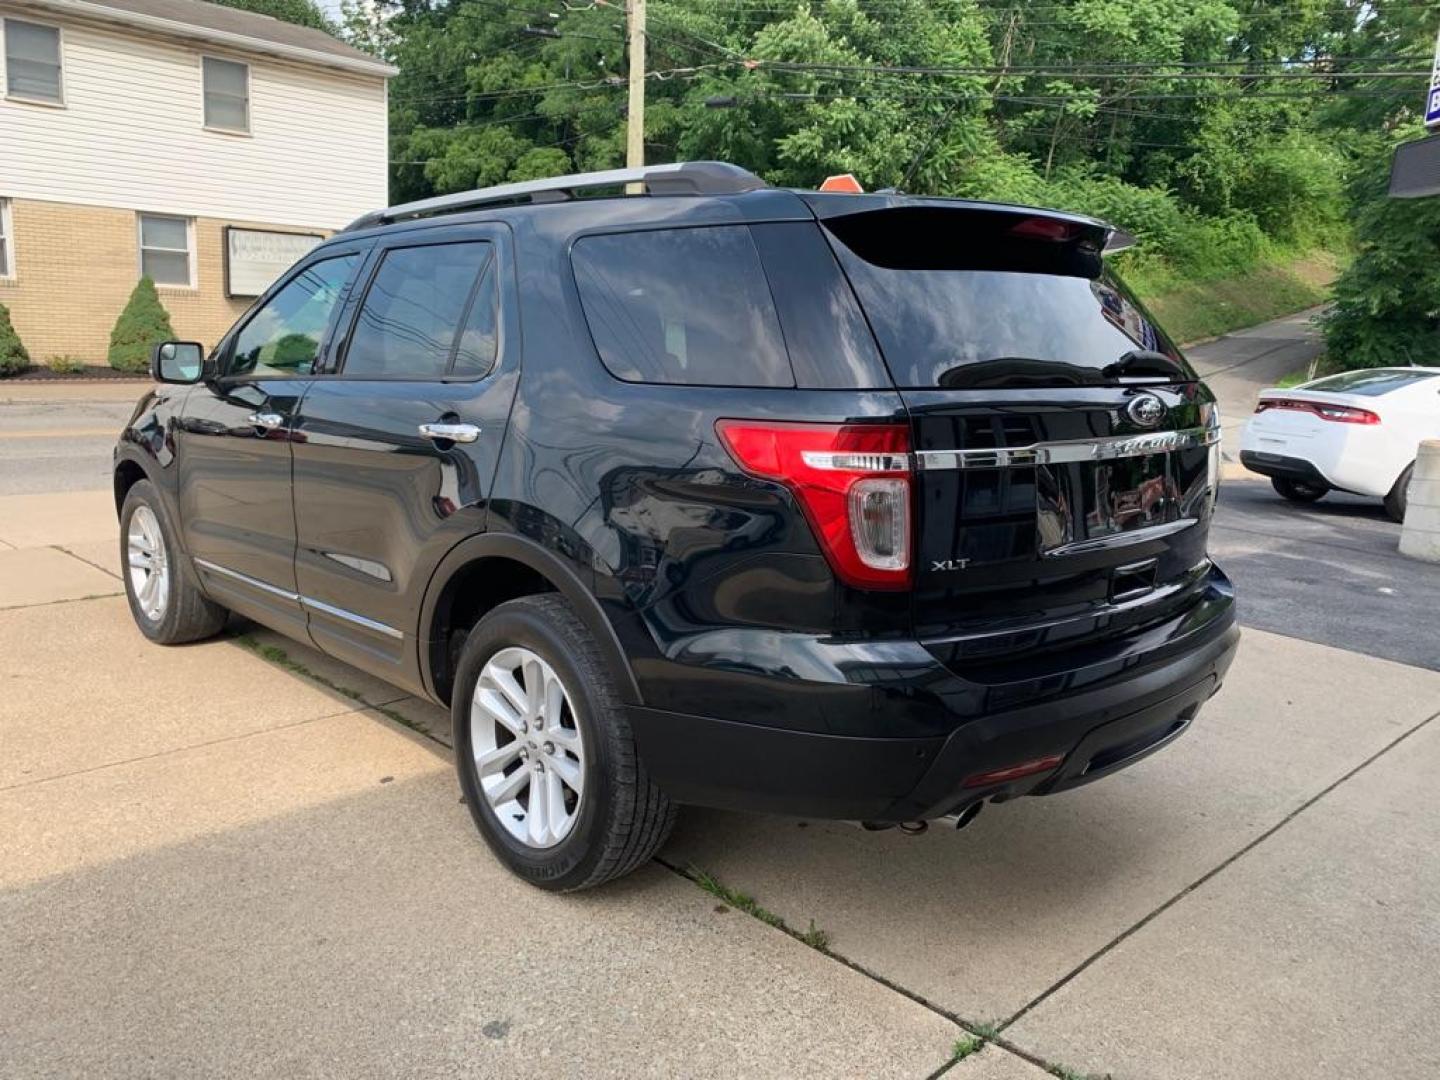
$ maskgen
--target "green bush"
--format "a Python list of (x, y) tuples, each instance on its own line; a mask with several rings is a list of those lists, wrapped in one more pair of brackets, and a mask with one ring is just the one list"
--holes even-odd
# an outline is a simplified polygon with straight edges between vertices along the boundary
[[(1336, 282), (1334, 305), (1325, 322), (1327, 354), (1341, 369), (1413, 364), (1428, 365), (1440, 364), (1440, 198), (1392, 199), (1387, 194), (1390, 149), (1377, 153), (1357, 182), (1356, 256)], [(1402, 133), (1410, 138), (1420, 134), (1418, 126)]]
[(29, 356), (11, 322), (9, 311), (4, 305), (0, 303), (0, 377), (18, 374), (30, 367)]
[(80, 358), (68, 355), (54, 355), (46, 358), (45, 365), (51, 372), (58, 374), (77, 374), (83, 372), (88, 365)]
[(1236, 178), (1233, 195), (1236, 205), (1250, 212), (1264, 233), (1283, 242), (1301, 242), (1335, 230), (1344, 213), (1343, 161), (1340, 154), (1311, 135), (1294, 132), (1277, 142), (1255, 149)]
[(1161, 188), (1136, 186), (1112, 177), (1066, 176), (1051, 184), (1050, 199), (1051, 205), (1096, 217), (1132, 233), (1148, 253), (1171, 255), (1185, 225), (1185, 215), (1171, 193)]
[(108, 355), (108, 364), (119, 371), (135, 373), (147, 371), (154, 344), (175, 338), (168, 314), (161, 303), (153, 282), (148, 276), (141, 276), (111, 333)]

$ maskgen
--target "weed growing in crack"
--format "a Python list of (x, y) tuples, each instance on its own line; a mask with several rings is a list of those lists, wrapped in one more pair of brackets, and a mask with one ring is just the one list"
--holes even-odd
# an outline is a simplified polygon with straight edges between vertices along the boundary
[(761, 906), (753, 897), (728, 886), (708, 872), (692, 866), (687, 876), (704, 890), (731, 907), (741, 911), (789, 935), (820, 952), (829, 952), (829, 933), (817, 926), (811, 918), (808, 930), (801, 932), (789, 927), (782, 917)]
[(952, 1049), (952, 1062), (958, 1062), (980, 1051), (985, 1044), (985, 1040), (975, 1035), (966, 1035), (956, 1040)]

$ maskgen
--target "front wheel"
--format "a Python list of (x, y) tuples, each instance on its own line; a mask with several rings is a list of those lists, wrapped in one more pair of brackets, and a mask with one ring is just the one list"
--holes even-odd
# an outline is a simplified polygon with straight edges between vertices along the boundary
[(559, 892), (589, 888), (630, 872), (649, 860), (668, 836), (675, 819), (675, 807), (649, 777), (639, 757), (617, 687), (591, 634), (565, 599), (555, 593), (508, 601), (485, 616), (465, 640), (452, 697), (452, 715), (458, 778), (474, 821), (496, 856), (520, 877), (541, 888)]
[(120, 551), (126, 594), (135, 624), (147, 638), (161, 644), (180, 644), (212, 636), (225, 625), (227, 610), (206, 598), (182, 558), (158, 494), (150, 482), (141, 480), (131, 486), (123, 502), (120, 521)]
[(1272, 486), (1276, 492), (1289, 501), (1300, 503), (1313, 503), (1324, 497), (1331, 490), (1328, 486), (1318, 483), (1277, 477), (1272, 479)]

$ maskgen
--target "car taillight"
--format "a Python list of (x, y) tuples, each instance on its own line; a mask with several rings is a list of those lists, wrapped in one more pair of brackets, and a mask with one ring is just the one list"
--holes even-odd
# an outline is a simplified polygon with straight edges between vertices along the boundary
[(1309, 412), (1323, 419), (1338, 422), (1372, 425), (1382, 423), (1379, 415), (1368, 410), (1352, 407), (1298, 399), (1277, 399), (1263, 399), (1256, 405), (1256, 414), (1272, 409), (1283, 409)]
[(781, 482), (795, 494), (835, 574), (850, 585), (869, 589), (902, 589), (910, 585), (911, 478), (909, 426), (892, 424), (832, 424), (724, 419), (715, 424), (720, 439), (741, 468), (752, 475)]

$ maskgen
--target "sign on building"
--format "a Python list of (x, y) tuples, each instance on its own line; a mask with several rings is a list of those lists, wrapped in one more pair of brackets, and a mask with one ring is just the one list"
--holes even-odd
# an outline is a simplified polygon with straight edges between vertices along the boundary
[(1440, 125), (1440, 35), (1437, 35), (1436, 47), (1425, 111), (1425, 122), (1427, 127), (1433, 129)]
[(287, 269), (323, 239), (322, 235), (248, 229), (230, 226), (225, 228), (226, 244), (226, 295), (232, 297), (257, 297)]

